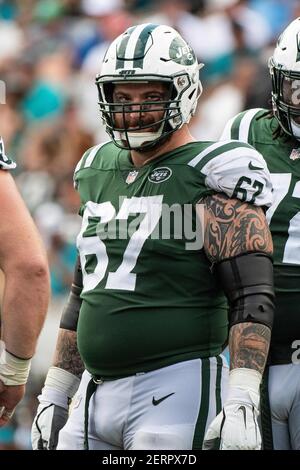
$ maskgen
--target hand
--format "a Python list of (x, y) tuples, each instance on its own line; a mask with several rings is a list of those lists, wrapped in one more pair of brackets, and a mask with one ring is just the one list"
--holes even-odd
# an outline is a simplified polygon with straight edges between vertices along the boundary
[(49, 370), (46, 379), (44, 388), (42, 389), (42, 393), (38, 398), (40, 403), (32, 427), (31, 434), (32, 450), (55, 450), (57, 445), (59, 432), (66, 423), (68, 416), (69, 403), (76, 391), (79, 385), (80, 379), (67, 371), (53, 366)]
[(23, 397), (25, 392), (25, 385), (4, 385), (0, 378), (0, 427), (1, 427), (7, 424), (11, 418), (17, 405)]
[(68, 418), (68, 411), (66, 408), (41, 400), (40, 404), (38, 407), (35, 419), (34, 419), (31, 431), (31, 441), (33, 450), (55, 450), (57, 445), (59, 432), (65, 424)]
[(231, 371), (229, 376), (228, 397), (223, 407), (223, 409), (211, 423), (206, 433), (203, 444), (203, 450), (213, 450), (217, 449), (224, 450), (261, 450), (261, 437), (257, 419), (259, 414), (259, 387), (261, 379), (261, 375), (257, 371), (250, 369), (238, 368)]
[(206, 433), (203, 445), (203, 450), (212, 450), (216, 449), (225, 450), (261, 450), (261, 438), (257, 420), (259, 412), (254, 406), (248, 403), (239, 402), (241, 403), (226, 403), (222, 411), (211, 423)]

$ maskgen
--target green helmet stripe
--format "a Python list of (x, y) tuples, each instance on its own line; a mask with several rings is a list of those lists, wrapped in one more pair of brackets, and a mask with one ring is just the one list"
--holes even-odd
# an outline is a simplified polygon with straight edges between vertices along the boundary
[(145, 50), (146, 46), (149, 36), (150, 33), (160, 25), (150, 24), (148, 24), (142, 31), (140, 34), (136, 44), (134, 52), (134, 56), (133, 67), (135, 68), (137, 67), (142, 68), (145, 55)]
[(132, 26), (127, 30), (128, 34), (124, 35), (124, 36), (120, 44), (117, 49), (117, 54), (116, 69), (124, 68), (125, 64), (125, 53), (129, 39), (133, 31), (135, 30), (136, 26)]
[(124, 68), (125, 64), (125, 61), (133, 61), (133, 68), (137, 67), (142, 68), (145, 55), (146, 51), (146, 45), (149, 38), (149, 34), (156, 28), (160, 25), (154, 24), (147, 24), (142, 30), (137, 39), (132, 56), (128, 57), (128, 43), (132, 34), (136, 30), (137, 26), (134, 26), (128, 29), (117, 49), (117, 54), (116, 69)]

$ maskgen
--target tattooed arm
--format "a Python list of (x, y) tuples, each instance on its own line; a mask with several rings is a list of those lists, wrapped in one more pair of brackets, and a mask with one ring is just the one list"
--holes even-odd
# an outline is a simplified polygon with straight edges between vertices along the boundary
[(31, 437), (33, 449), (55, 449), (57, 445), (59, 432), (67, 421), (69, 404), (74, 395), (77, 391), (84, 366), (77, 348), (77, 333), (76, 333), (78, 317), (81, 304), (80, 294), (82, 289), (82, 275), (79, 259), (75, 265), (74, 278), (69, 298), (62, 316), (53, 365), (49, 370), (47, 375), (42, 393), (38, 398), (39, 402), (37, 413), (32, 426), (32, 432)]
[[(250, 253), (261, 253), (271, 256), (273, 248), (271, 235), (262, 209), (235, 199), (229, 199), (226, 195), (216, 194), (205, 199), (205, 225), (204, 246), (206, 254), (213, 264), (235, 257)], [(262, 373), (264, 369), (267, 357), (271, 332), (269, 326), (259, 323), (245, 321), (231, 326), (229, 337), (229, 345), (231, 356), (230, 369), (238, 367), (252, 368)]]
[(84, 366), (77, 348), (77, 332), (60, 328), (58, 336), (53, 364), (54, 367), (60, 368), (71, 373), (80, 378), (84, 370)]
[(221, 193), (206, 197), (203, 202), (205, 207), (205, 226), (204, 245), (206, 254), (212, 263), (216, 263), (228, 258), (240, 255), (246, 252), (252, 252), (261, 251), (272, 257), (273, 248), (271, 235), (262, 208), (245, 203), (237, 199), (231, 199)]
[(241, 368), (247, 368), (256, 370), (262, 374), (264, 370), (268, 353), (269, 346), (271, 335), (271, 330), (267, 326), (256, 323), (240, 323), (231, 327), (229, 334), (230, 365), (230, 369)]
[(38, 396), (39, 404), (35, 418), (32, 426), (31, 437), (32, 446), (34, 450), (55, 450), (58, 442), (59, 432), (66, 423), (68, 416), (69, 405), (78, 388), (80, 380), (84, 367), (77, 349), (76, 332), (60, 328), (56, 348), (53, 365), (48, 372), (42, 394)]
[(263, 371), (266, 363), (270, 340), (274, 308), (273, 275), (271, 259), (272, 253), (272, 241), (269, 229), (262, 209), (235, 199), (230, 199), (221, 193), (205, 198), (204, 249), (218, 276), (228, 300), (229, 306), (229, 335), (230, 369), (227, 398), (222, 411), (211, 424), (205, 437), (203, 448), (209, 450), (215, 447), (218, 442), (221, 449), (260, 449), (261, 441), (257, 420), (259, 405), (259, 389)]

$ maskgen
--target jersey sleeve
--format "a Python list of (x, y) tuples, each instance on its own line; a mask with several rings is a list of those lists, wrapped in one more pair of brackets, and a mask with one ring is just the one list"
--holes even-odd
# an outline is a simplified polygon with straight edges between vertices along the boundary
[(86, 202), (89, 198), (91, 188), (89, 183), (86, 181), (88, 176), (93, 172), (93, 165), (96, 158), (99, 154), (100, 149), (111, 141), (107, 141), (100, 144), (94, 146), (90, 148), (84, 153), (82, 157), (77, 164), (74, 173), (73, 178), (74, 188), (78, 191), (80, 198), (81, 203), (79, 211), (79, 215), (82, 216)]
[(5, 153), (5, 150), (3, 140), (1, 136), (0, 138), (0, 169), (8, 170), (16, 168), (16, 166), (17, 166), (15, 162), (7, 157)]
[(207, 148), (204, 155), (196, 157), (199, 161), (194, 163), (205, 177), (205, 184), (207, 188), (216, 192), (222, 192), (231, 198), (238, 198), (244, 202), (248, 202), (256, 205), (269, 207), (272, 203), (272, 187), (270, 175), (266, 163), (261, 154), (249, 145), (241, 142), (231, 140), (216, 143)]
[(77, 189), (79, 176), (81, 172), (81, 170), (84, 170), (90, 168), (96, 156), (101, 148), (105, 145), (111, 141), (107, 141), (90, 148), (84, 153), (82, 157), (77, 164), (75, 168), (73, 177), (74, 185), (75, 189)]
[(74, 171), (74, 179), (79, 171), (86, 169), (91, 167), (97, 155), (101, 148), (112, 142), (110, 141), (106, 141), (102, 143), (94, 146), (90, 148), (84, 153), (82, 157), (77, 164)]

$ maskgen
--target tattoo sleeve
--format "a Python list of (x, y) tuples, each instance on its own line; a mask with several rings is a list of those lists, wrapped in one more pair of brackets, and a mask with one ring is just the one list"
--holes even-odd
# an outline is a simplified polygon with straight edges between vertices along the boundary
[[(222, 193), (207, 197), (204, 201), (205, 207), (204, 249), (208, 258), (213, 264), (248, 252), (261, 252), (272, 256), (273, 250), (272, 239), (263, 210), (259, 207), (235, 199), (231, 199)], [(231, 361), (230, 368), (249, 368), (254, 369), (262, 373), (265, 366), (269, 347), (271, 332), (270, 327), (259, 323), (242, 322), (232, 326), (229, 335), (229, 345)]]
[(84, 366), (77, 348), (77, 332), (60, 328), (54, 357), (53, 365), (69, 372), (80, 378), (84, 370)]
[(271, 331), (267, 326), (256, 323), (240, 323), (235, 325), (230, 329), (229, 338), (230, 362), (230, 369), (239, 368), (248, 368), (256, 370), (262, 374), (264, 370), (268, 353)]
[(239, 255), (246, 252), (259, 251), (271, 255), (273, 248), (271, 235), (262, 208), (246, 203), (236, 199), (230, 199), (224, 194), (220, 193), (205, 198), (203, 202), (205, 206), (204, 248), (207, 256), (211, 262), (215, 263), (225, 259)]

